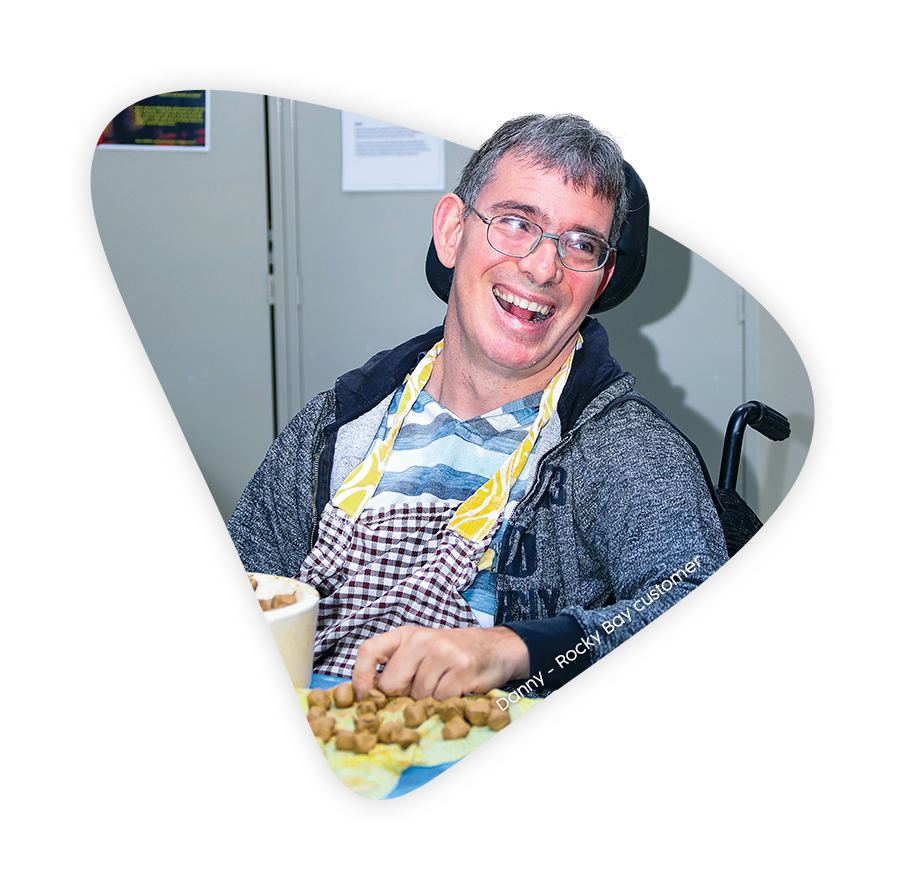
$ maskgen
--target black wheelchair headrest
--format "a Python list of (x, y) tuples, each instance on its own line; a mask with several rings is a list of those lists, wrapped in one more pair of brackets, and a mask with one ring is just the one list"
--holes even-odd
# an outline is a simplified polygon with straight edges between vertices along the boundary
[[(619, 305), (631, 295), (642, 278), (646, 264), (649, 227), (649, 198), (643, 182), (631, 165), (625, 162), (625, 175), (629, 198), (629, 211), (617, 244), (617, 256), (614, 272), (606, 288), (590, 309), (591, 314), (607, 311)], [(426, 277), (431, 288), (440, 299), (447, 303), (453, 276), (453, 268), (447, 268), (439, 261), (433, 239), (426, 255)]]

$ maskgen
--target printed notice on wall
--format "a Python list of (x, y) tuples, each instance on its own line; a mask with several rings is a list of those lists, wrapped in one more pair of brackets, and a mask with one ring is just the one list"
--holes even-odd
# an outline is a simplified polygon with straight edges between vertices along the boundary
[(200, 89), (158, 94), (133, 104), (122, 111), (108, 124), (99, 139), (97, 147), (104, 149), (166, 149), (204, 152), (210, 149), (210, 129), (209, 91)]
[(403, 127), (344, 111), (342, 115), (342, 191), (414, 191), (427, 190), (444, 191), (444, 140)]

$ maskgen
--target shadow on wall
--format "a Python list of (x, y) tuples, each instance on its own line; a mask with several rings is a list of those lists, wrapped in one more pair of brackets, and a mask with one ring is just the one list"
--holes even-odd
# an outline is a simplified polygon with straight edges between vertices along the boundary
[[(694, 294), (693, 254), (685, 247), (651, 227), (648, 262), (644, 276), (635, 294), (617, 308), (598, 317), (610, 335), (610, 350), (624, 370), (632, 372), (637, 380), (635, 389), (653, 403), (699, 447), (714, 482), (718, 479), (723, 441), (729, 412), (745, 399), (723, 387), (716, 407), (721, 408), (721, 421), (712, 421), (686, 403), (686, 388), (672, 381), (681, 368), (672, 366), (672, 377), (661, 368), (659, 348), (645, 331), (645, 327), (661, 321), (679, 307), (688, 293)], [(737, 323), (725, 329), (728, 337), (722, 338), (719, 331), (719, 312), (713, 312), (698, 320), (693, 319), (681, 329), (687, 341), (679, 356), (705, 358), (704, 352), (724, 343), (732, 347), (736, 341)], [(744, 454), (741, 469), (740, 491), (751, 503), (758, 500), (758, 482), (751, 465)], [(711, 301), (707, 308), (735, 313), (735, 298), (739, 287), (734, 283), (721, 298), (722, 307), (715, 304), (716, 292), (703, 288), (698, 290)], [(713, 369), (705, 379), (716, 382)], [(712, 394), (718, 386), (709, 385), (705, 387)], [(730, 374), (732, 383), (738, 375)]]

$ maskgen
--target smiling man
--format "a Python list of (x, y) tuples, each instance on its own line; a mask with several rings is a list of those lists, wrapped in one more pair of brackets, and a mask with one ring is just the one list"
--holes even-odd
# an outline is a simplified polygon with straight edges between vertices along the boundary
[[(437, 205), (433, 223), (436, 249), (444, 265), (456, 267), (444, 333), (445, 353), (432, 374), (429, 391), (461, 418), (469, 418), (533, 392), (543, 390), (573, 350), (581, 323), (612, 275), (614, 252), (608, 240), (615, 203), (585, 189), (579, 190), (567, 182), (562, 171), (540, 169), (519, 155), (505, 155), (493, 174), (469, 208), (457, 194), (446, 195)], [(553, 233), (551, 242), (540, 237), (543, 233)]]
[(456, 190), (440, 199), (433, 216), (434, 243), (440, 262), (454, 271), (444, 326), (377, 356), (306, 406), (281, 434), (246, 489), (228, 525), (246, 569), (303, 578), (321, 592), (314, 670), (351, 677), (359, 695), (376, 683), (386, 693), (443, 698), (526, 681), (540, 693), (559, 687), (665, 611), (726, 561), (726, 549), (706, 472), (690, 444), (663, 416), (631, 394), (635, 379), (612, 359), (602, 326), (587, 316), (613, 275), (617, 243), (627, 209), (624, 162), (613, 140), (576, 116), (529, 116), (506, 123), (470, 158)]

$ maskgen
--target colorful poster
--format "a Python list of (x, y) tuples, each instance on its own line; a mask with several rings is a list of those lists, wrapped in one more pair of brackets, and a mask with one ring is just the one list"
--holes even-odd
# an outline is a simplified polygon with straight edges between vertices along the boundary
[(104, 149), (155, 149), (162, 148), (208, 152), (210, 143), (209, 126), (209, 90), (189, 90), (154, 95), (125, 108), (108, 124), (99, 139), (97, 146)]

